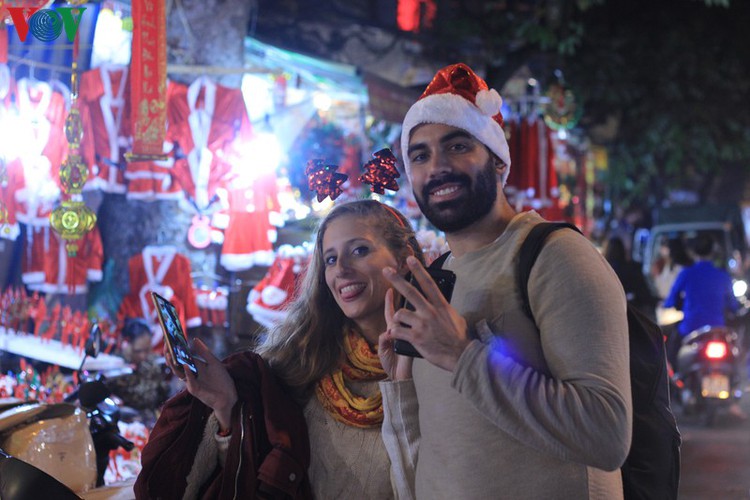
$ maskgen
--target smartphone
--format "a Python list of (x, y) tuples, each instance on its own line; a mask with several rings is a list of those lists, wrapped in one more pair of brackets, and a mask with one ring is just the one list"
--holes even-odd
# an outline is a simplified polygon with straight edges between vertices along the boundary
[[(451, 271), (443, 269), (437, 269), (427, 268), (426, 270), (435, 282), (446, 300), (450, 302), (456, 278), (456, 274)], [(415, 357), (422, 357), (412, 344), (405, 340), (397, 339), (394, 342), (394, 350), (397, 354)], [(409, 283), (423, 293), (419, 283), (410, 272), (407, 276)], [(414, 310), (412, 304), (407, 301), (405, 297), (402, 297), (400, 307)]]
[(186, 367), (196, 375), (198, 371), (195, 360), (206, 361), (201, 358), (191, 354), (188, 342), (179, 319), (178, 313), (174, 305), (169, 301), (155, 292), (151, 292), (152, 299), (154, 303), (158, 318), (164, 334), (164, 339), (167, 346), (170, 351), (175, 362), (182, 367)]

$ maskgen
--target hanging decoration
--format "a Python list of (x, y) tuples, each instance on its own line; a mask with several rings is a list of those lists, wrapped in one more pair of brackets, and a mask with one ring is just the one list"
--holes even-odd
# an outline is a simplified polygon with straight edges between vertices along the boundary
[(570, 90), (566, 88), (564, 82), (556, 82), (551, 84), (546, 94), (549, 100), (543, 107), (543, 114), (546, 125), (554, 130), (568, 130), (574, 128), (578, 123), (582, 114), (582, 110), (576, 100), (574, 93)]
[(359, 176), (359, 181), (371, 185), (371, 191), (378, 194), (384, 194), (386, 189), (393, 191), (398, 191), (399, 186), (396, 180), (400, 175), (396, 166), (396, 158), (389, 148), (385, 148), (372, 154), (374, 158), (364, 165), (365, 173)]
[(313, 159), (308, 161), (305, 171), (307, 177), (309, 190), (317, 192), (317, 201), (322, 202), (328, 195), (332, 201), (342, 194), (341, 185), (349, 178), (345, 175), (337, 172), (338, 166), (325, 163), (323, 159)]
[(166, 101), (167, 85), (166, 54), (166, 17), (164, 0), (133, 0), (131, 4), (133, 21), (132, 54), (130, 67), (131, 81), (131, 115), (134, 121), (134, 134), (132, 151), (125, 155), (127, 162), (148, 161), (162, 161), (167, 159), (163, 151), (166, 128)]
[(81, 193), (88, 176), (88, 168), (81, 157), (80, 148), (83, 130), (78, 101), (79, 79), (77, 63), (78, 55), (78, 35), (76, 36), (73, 47), (73, 58), (71, 80), (71, 107), (65, 122), (65, 134), (69, 145), (67, 157), (60, 167), (59, 176), (60, 186), (63, 193), (63, 199), (60, 205), (50, 213), (50, 226), (65, 240), (67, 254), (71, 257), (76, 256), (79, 248), (78, 244), (80, 239), (87, 233), (93, 229), (96, 223), (96, 216), (85, 204), (82, 199)]
[[(10, 232), (10, 222), (8, 210), (4, 203), (3, 197), (0, 197), (0, 232), (7, 234), (11, 233)], [(6, 185), (8, 181), (7, 169), (6, 165), (4, 161), (0, 160), (0, 189)]]

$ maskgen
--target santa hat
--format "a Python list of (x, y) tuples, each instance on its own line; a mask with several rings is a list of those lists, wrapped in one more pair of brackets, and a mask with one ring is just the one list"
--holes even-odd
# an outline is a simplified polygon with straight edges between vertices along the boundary
[(402, 126), (401, 144), (403, 160), (408, 175), (411, 166), (408, 156), (408, 146), (411, 132), (414, 127), (424, 123), (434, 123), (443, 124), (463, 129), (471, 134), (496, 154), (507, 167), (504, 172), (502, 180), (504, 185), (508, 176), (511, 164), (508, 144), (503, 129), (503, 119), (500, 109), (503, 101), (496, 89), (489, 89), (485, 81), (468, 68), (463, 62), (440, 69), (419, 99), (411, 107), (407, 113)]

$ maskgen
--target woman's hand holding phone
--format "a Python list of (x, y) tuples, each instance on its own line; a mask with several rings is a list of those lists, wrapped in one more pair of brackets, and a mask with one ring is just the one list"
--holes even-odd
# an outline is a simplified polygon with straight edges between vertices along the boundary
[[(188, 370), (182, 370), (181, 378), (186, 382), (187, 389), (191, 394), (213, 410), (222, 430), (227, 430), (231, 428), (231, 411), (238, 399), (238, 396), (234, 382), (226, 368), (223, 364), (199, 338), (193, 342), (194, 359), (203, 361), (198, 366), (199, 376)], [(169, 349), (165, 349), (165, 356), (171, 369), (175, 370), (175, 362)]]

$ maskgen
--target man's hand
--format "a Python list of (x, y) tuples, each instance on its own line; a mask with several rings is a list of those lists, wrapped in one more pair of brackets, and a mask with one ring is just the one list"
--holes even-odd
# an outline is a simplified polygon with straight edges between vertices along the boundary
[(470, 342), (466, 320), (450, 305), (425, 269), (415, 257), (408, 257), (407, 263), (410, 270), (424, 292), (424, 296), (392, 268), (388, 267), (383, 270), (383, 275), (390, 281), (394, 288), (414, 306), (414, 311), (401, 308), (393, 314), (388, 329), (379, 343), (391, 341), (396, 338), (410, 342), (426, 360), (441, 368), (452, 371), (461, 355)]

